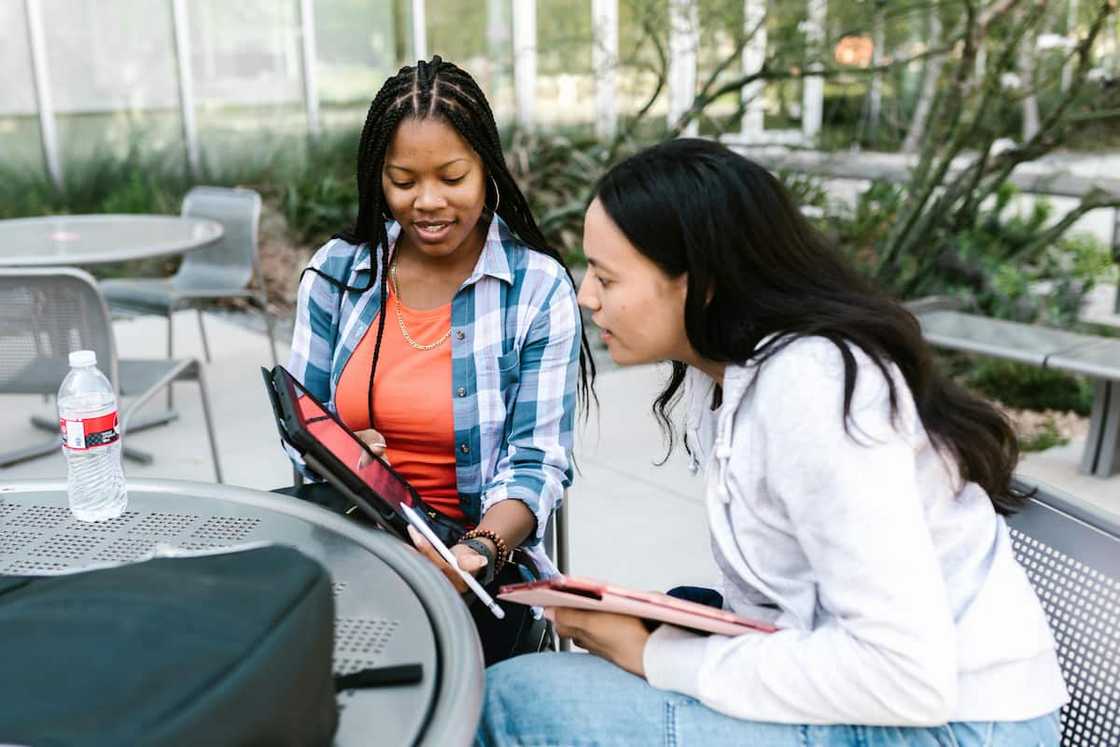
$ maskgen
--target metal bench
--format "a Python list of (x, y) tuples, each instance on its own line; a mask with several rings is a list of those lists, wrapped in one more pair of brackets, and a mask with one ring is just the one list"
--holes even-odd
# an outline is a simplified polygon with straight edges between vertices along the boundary
[(1017, 487), (1038, 489), (1026, 508), (1008, 520), (1016, 557), (1023, 566), (1045, 609), (1056, 641), (1059, 661), (1072, 700), (1062, 710), (1062, 745), (1072, 746), (1120, 745), (1120, 520), (1071, 497), (1034, 481), (1016, 480)]
[(910, 307), (917, 317), (926, 340), (940, 347), (995, 357), (1086, 376), (1096, 382), (1089, 431), (1079, 467), (1083, 473), (1106, 478), (1120, 471), (1120, 339), (1102, 337), (989, 318), (962, 312), (914, 305)]

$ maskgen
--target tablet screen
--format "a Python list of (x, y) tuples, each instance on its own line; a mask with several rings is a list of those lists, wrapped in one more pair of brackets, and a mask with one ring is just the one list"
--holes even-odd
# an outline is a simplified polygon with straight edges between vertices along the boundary
[(295, 405), (294, 414), (303, 429), (328, 450), (345, 468), (358, 477), (377, 495), (398, 512), (401, 503), (412, 506), (414, 502), (406, 483), (381, 460), (371, 454), (362, 442), (328, 412), (285, 371), (281, 371), (283, 379), (288, 385), (288, 390)]

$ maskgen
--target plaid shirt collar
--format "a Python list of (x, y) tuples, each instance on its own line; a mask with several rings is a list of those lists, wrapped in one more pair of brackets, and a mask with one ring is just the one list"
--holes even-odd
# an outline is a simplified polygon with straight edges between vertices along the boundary
[[(485, 276), (493, 277), (511, 285), (513, 280), (506, 253), (505, 244), (513, 239), (512, 233), (500, 215), (494, 214), (488, 229), (481, 253), (471, 274), (463, 284), (463, 287), (470, 286)], [(371, 272), (371, 255), (370, 246), (368, 242), (360, 245), (352, 273)], [(386, 228), (390, 253), (394, 250), (401, 231), (401, 224), (394, 220), (389, 222)]]

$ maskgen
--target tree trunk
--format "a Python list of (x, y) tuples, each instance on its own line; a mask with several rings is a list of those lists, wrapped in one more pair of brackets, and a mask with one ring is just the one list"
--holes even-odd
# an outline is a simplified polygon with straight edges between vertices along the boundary
[[(867, 140), (873, 145), (877, 144), (882, 110), (883, 72), (878, 71), (872, 76), (868, 98)], [(878, 68), (882, 65), (885, 55), (886, 33), (884, 15), (884, 4), (877, 2), (874, 10), (872, 67)]]
[[(410, 15), (410, 5), (408, 0), (393, 0), (391, 7), (393, 44), (397, 67), (415, 63), (411, 56), (410, 30), (411, 26)], [(204, 3), (202, 7), (208, 5)]]
[(1035, 91), (1036, 86), (1035, 71), (1036, 73), (1037, 39), (1036, 33), (1028, 33), (1021, 45), (1018, 65), (1022, 88), (1026, 91), (1023, 101), (1023, 123), (1022, 142), (1028, 142), (1038, 133), (1040, 126), (1040, 117), (1038, 101)]
[[(1078, 0), (1069, 0), (1067, 22), (1065, 33), (1066, 38), (1071, 40), (1076, 39), (1077, 29), (1078, 7)], [(1064, 93), (1068, 91), (1072, 83), (1072, 77), (1074, 69), (1074, 63), (1072, 59), (1063, 66), (1060, 90)]]
[[(925, 69), (921, 88), (910, 127), (902, 145), (902, 151), (908, 153), (916, 153), (923, 140), (945, 60), (943, 56), (934, 56), (929, 59)], [(928, 34), (928, 47), (935, 48), (942, 43), (943, 30), (938, 8), (936, 4), (931, 4), (927, 12)]]
[[(811, 75), (802, 79), (801, 129), (804, 142), (808, 145), (814, 145), (822, 126), (824, 82), (822, 77)], [(826, 39), (827, 10), (828, 0), (807, 0), (807, 14), (805, 36), (810, 60), (807, 67), (810, 72), (822, 68), (821, 61), (825, 55), (823, 47)]]

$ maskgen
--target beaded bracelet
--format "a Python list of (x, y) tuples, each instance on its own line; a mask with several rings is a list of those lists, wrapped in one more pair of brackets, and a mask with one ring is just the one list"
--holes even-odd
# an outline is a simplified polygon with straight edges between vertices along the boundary
[(510, 555), (508, 547), (504, 540), (497, 533), (486, 529), (476, 528), (462, 535), (459, 541), (475, 538), (484, 538), (493, 542), (497, 550), (496, 564), (494, 570), (495, 576), (501, 572)]

